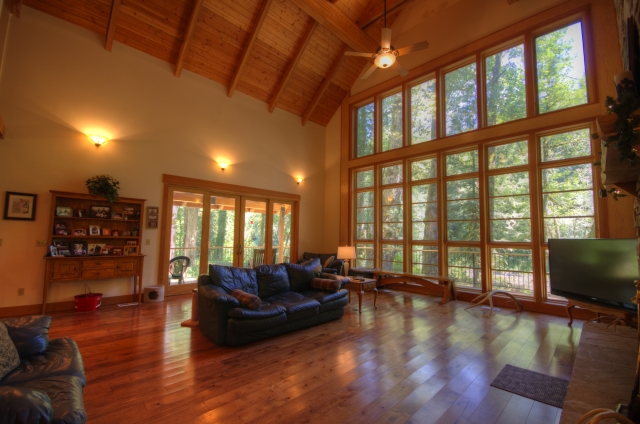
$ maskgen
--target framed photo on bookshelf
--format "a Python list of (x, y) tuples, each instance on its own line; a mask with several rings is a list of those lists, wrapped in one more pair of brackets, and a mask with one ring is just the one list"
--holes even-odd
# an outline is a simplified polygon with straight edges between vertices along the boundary
[(86, 241), (76, 241), (74, 240), (71, 244), (71, 248), (73, 255), (78, 256), (83, 256), (87, 255), (87, 245)]
[(126, 243), (127, 246), (137, 246), (137, 240), (127, 240)]
[(72, 235), (77, 236), (86, 236), (86, 229), (82, 228), (77, 228), (79, 229), (73, 229), (73, 231)]
[(14, 192), (6, 192), (4, 212), (3, 219), (22, 220), (35, 220), (35, 212), (37, 195), (35, 194), (20, 193)]
[(58, 250), (56, 246), (50, 246), (50, 256), (54, 257), (57, 256), (58, 256)]
[(90, 217), (93, 218), (99, 218), (106, 219), (111, 217), (111, 207), (109, 206), (101, 206), (91, 205), (90, 208)]
[(70, 207), (57, 206), (59, 207), (56, 207), (56, 215), (60, 217), (72, 217), (73, 215), (73, 209)]
[(99, 236), (100, 234), (100, 226), (96, 225), (90, 225), (89, 228), (89, 234), (93, 236)]
[(69, 256), (71, 255), (70, 250), (66, 249), (58, 249), (58, 256)]
[(121, 248), (115, 248), (115, 247), (111, 249), (111, 255), (116, 256), (122, 256), (123, 254), (123, 249)]
[(66, 223), (55, 223), (54, 228), (54, 234), (57, 235), (68, 235), (68, 229)]
[(109, 236), (111, 235), (111, 231), (110, 228), (102, 228), (101, 231), (102, 231), (102, 235), (105, 236)]
[(52, 242), (53, 246), (57, 247), (59, 249), (68, 249), (68, 243), (66, 239), (53, 239)]
[(102, 243), (89, 243), (87, 249), (88, 254), (91, 255), (99, 255), (103, 254), (103, 251), (106, 246), (106, 244)]
[(138, 246), (124, 246), (124, 254), (125, 256), (132, 255), (138, 255)]

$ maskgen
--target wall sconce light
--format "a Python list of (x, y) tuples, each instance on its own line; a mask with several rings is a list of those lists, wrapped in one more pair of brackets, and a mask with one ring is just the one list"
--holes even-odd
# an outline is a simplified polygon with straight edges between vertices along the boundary
[(225, 162), (218, 162), (219, 165), (222, 171), (226, 171), (225, 170), (229, 165), (229, 163)]
[(299, 176), (294, 178), (296, 179), (295, 180), (298, 185), (303, 181), (303, 178)]
[(109, 141), (106, 137), (98, 135), (88, 135), (89, 139), (93, 142), (96, 147), (100, 147), (101, 145), (105, 144)]

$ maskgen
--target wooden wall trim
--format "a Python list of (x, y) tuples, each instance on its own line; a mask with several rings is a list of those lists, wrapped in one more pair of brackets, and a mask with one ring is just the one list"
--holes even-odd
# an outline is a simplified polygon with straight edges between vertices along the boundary
[[(351, 245), (351, 236), (349, 233), (349, 224), (350, 204), (349, 191), (350, 187), (349, 174), (349, 167), (348, 162), (343, 159), (340, 162), (340, 206), (339, 237), (339, 245)], [(342, 101), (341, 110), (341, 137), (340, 152), (341, 158), (348, 158), (350, 155), (350, 127), (351, 121), (350, 119), (351, 113), (348, 94)]]
[(260, 196), (300, 201), (302, 195), (290, 193), (243, 186), (185, 177), (163, 174), (162, 182), (169, 185), (203, 189), (208, 190), (213, 190), (237, 194), (238, 193), (249, 195)]
[(195, 4), (194, 4), (187, 29), (180, 50), (176, 63), (175, 76), (178, 77), (180, 76), (188, 50), (190, 42), (193, 36), (195, 29), (197, 25), (198, 17), (201, 7), (203, 3), (203, 0), (195, 0)]
[[(37, 304), (0, 308), (0, 317), (4, 318), (9, 317), (15, 317), (41, 314), (42, 308), (42, 303)], [(137, 295), (130, 294), (128, 295), (124, 295), (102, 298), (102, 305), (112, 305), (122, 303), (137, 302)], [(47, 312), (64, 311), (73, 311), (75, 307), (75, 301), (64, 301), (62, 302), (47, 303)], [(82, 312), (81, 314), (89, 314), (92, 312)]]

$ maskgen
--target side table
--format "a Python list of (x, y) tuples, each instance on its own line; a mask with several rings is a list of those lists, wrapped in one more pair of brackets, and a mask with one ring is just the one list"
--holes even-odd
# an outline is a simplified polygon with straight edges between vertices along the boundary
[(374, 308), (377, 308), (376, 304), (377, 298), (377, 280), (373, 279), (369, 279), (357, 280), (350, 278), (350, 280), (345, 286), (348, 290), (349, 304), (350, 302), (350, 296), (351, 290), (356, 290), (358, 294), (359, 302), (359, 306), (358, 310), (361, 315), (362, 312), (362, 296), (366, 288), (372, 289), (374, 293)]

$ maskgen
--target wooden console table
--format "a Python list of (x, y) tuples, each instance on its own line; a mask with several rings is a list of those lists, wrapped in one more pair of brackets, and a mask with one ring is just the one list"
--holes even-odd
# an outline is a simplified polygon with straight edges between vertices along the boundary
[(348, 290), (349, 304), (350, 302), (350, 296), (351, 290), (356, 290), (358, 295), (359, 301), (359, 313), (362, 314), (362, 298), (365, 289), (372, 289), (374, 293), (374, 309), (378, 308), (376, 307), (377, 296), (377, 281), (374, 279), (369, 279), (357, 280), (350, 277), (350, 281), (345, 286)]
[(49, 286), (51, 282), (70, 281), (78, 281), (102, 279), (110, 279), (124, 277), (132, 277), (134, 284), (134, 298), (137, 293), (138, 303), (141, 303), (143, 265), (145, 255), (131, 255), (129, 256), (78, 256), (56, 257), (45, 257), (46, 263), (43, 292), (42, 313), (45, 314)]
[(441, 304), (445, 304), (449, 302), (450, 298), (456, 301), (457, 295), (454, 279), (450, 277), (425, 275), (421, 274), (399, 273), (379, 270), (372, 273), (378, 278), (377, 285), (379, 287), (387, 285), (396, 284), (411, 283), (418, 284), (424, 289), (426, 293), (438, 296), (442, 296), (442, 300)]
[(633, 315), (620, 310), (578, 301), (570, 299), (569, 298), (566, 307), (567, 314), (569, 318), (568, 326), (572, 326), (573, 320), (572, 312), (573, 308), (578, 307), (588, 310), (597, 314), (598, 318), (601, 318), (600, 314), (604, 314), (611, 317), (623, 319), (628, 324), (633, 322)]

